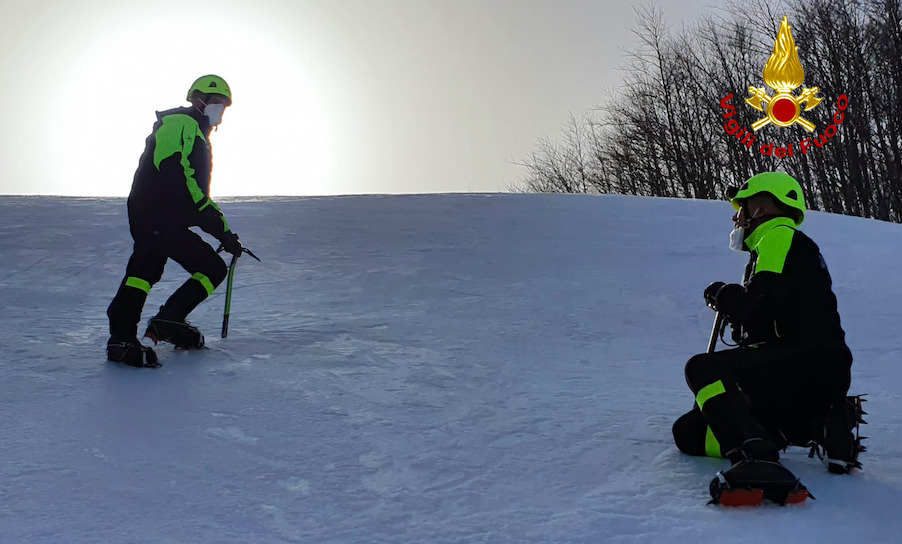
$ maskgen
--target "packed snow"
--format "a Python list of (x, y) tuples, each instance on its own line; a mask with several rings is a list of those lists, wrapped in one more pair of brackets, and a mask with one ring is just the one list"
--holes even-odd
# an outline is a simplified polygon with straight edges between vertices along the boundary
[[(738, 281), (746, 258), (728, 250), (732, 210), (728, 203), (613, 196), (522, 195), (423, 195), (223, 200), (220, 204), (241, 240), (264, 261), (241, 258), (236, 272), (229, 337), (221, 340), (224, 285), (189, 318), (206, 334), (209, 351), (181, 352), (159, 345), (162, 370), (136, 369), (105, 362), (106, 307), (118, 287), (131, 249), (124, 200), (0, 196), (0, 357), (3, 373), (0, 389), (0, 542), (31, 544), (511, 543), (893, 542), (902, 531), (902, 410), (902, 225), (811, 212), (803, 228), (819, 245), (830, 267), (847, 338), (855, 356), (851, 393), (868, 393), (864, 471), (836, 477), (803, 449), (790, 449), (782, 458), (818, 499), (798, 506), (731, 509), (707, 505), (709, 480), (727, 461), (683, 456), (672, 443), (670, 424), (694, 402), (682, 375), (686, 359), (705, 349), (714, 316), (700, 296), (709, 281)], [(145, 306), (144, 321), (188, 275), (172, 262)]]

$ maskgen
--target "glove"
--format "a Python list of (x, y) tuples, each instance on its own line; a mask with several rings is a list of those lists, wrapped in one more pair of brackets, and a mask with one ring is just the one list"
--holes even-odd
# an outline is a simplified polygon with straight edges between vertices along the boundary
[(231, 231), (225, 232), (220, 240), (225, 251), (233, 256), (237, 258), (240, 257), (243, 252), (243, 247), (237, 235)]
[(742, 314), (743, 304), (743, 286), (735, 283), (731, 283), (722, 286), (717, 292), (715, 296), (715, 308), (723, 314), (727, 315), (733, 323), (743, 322)]
[(726, 283), (719, 281), (717, 281), (712, 283), (705, 289), (703, 294), (706, 305), (712, 309), (716, 311), (718, 310), (717, 305), (717, 294)]

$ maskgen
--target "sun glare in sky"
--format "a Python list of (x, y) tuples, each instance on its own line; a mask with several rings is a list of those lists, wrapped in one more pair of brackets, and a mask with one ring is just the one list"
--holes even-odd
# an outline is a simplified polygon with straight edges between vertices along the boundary
[[(196, 78), (212, 72), (228, 80), (235, 99), (212, 138), (214, 161), (211, 195), (322, 195), (376, 193), (493, 192), (508, 190), (525, 174), (521, 162), (543, 137), (556, 137), (569, 117), (590, 110), (617, 82), (623, 44), (635, 39), (626, 27), (634, 20), (632, 4), (646, 1), (550, 0), (220, 0), (211, 4), (168, 0), (0, 0), (0, 194), (126, 196), (157, 112), (186, 104), (185, 93)], [(657, 0), (678, 12), (699, 9), (707, 0)]]
[[(155, 120), (155, 112), (187, 104), (186, 92), (195, 78), (212, 72), (229, 81), (234, 99), (217, 131), (210, 135), (215, 159), (211, 192), (215, 195), (327, 194), (331, 190), (323, 184), (333, 176), (329, 166), (336, 164), (338, 147), (327, 116), (333, 101), (342, 97), (330, 86), (329, 61), (299, 36), (287, 36), (274, 13), (271, 20), (257, 20), (261, 13), (226, 6), (178, 6), (178, 10), (154, 9), (118, 11), (110, 5), (110, 11), (93, 14), (73, 12), (55, 41), (40, 42), (49, 59), (66, 58), (51, 70), (31, 71), (37, 82), (30, 98), (38, 98), (44, 118), (39, 126), (53, 128), (40, 138), (52, 140), (50, 146), (41, 150), (44, 158), (51, 161), (50, 175), (39, 192), (80, 195), (126, 195), (143, 146)], [(294, 25), (294, 33), (304, 34), (304, 28)]]

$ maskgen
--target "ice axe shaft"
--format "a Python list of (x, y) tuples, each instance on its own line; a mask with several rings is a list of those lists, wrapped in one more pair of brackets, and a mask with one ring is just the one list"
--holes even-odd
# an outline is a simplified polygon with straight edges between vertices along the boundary
[[(707, 349), (707, 353), (713, 353), (715, 350), (717, 342), (725, 325), (725, 317), (723, 313), (717, 310), (713, 326)], [(752, 263), (751, 259), (743, 274), (742, 283), (743, 287), (748, 282), (752, 273)]]
[[(222, 338), (226, 338), (228, 334), (232, 291), (236, 266), (240, 254), (238, 255), (233, 255), (229, 266), (227, 278), (226, 296), (221, 335)], [(262, 262), (252, 251), (246, 248), (242, 248), (242, 253), (246, 253), (259, 262)], [(217, 250), (217, 253), (222, 251), (224, 248), (221, 244)]]
[(238, 257), (233, 255), (229, 268), (227, 278), (227, 284), (225, 304), (222, 327), (221, 336), (222, 338), (226, 338), (228, 334), (231, 300), (232, 290), (235, 271)]
[(715, 320), (713, 325), (712, 330), (707, 349), (707, 353), (713, 353), (723, 325), (723, 314), (718, 311), (715, 316)]

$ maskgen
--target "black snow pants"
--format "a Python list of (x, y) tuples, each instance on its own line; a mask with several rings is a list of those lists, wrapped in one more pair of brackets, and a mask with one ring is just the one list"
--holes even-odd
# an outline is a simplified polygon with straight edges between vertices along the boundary
[(851, 352), (843, 345), (834, 347), (766, 346), (755, 348), (740, 348), (696, 355), (689, 360), (685, 368), (686, 381), (697, 398), (693, 409), (679, 418), (673, 425), (674, 440), (681, 451), (694, 456), (730, 457), (747, 439), (762, 438), (781, 448), (790, 443), (801, 445), (816, 437), (810, 436), (817, 421), (821, 422), (832, 405), (844, 398), (850, 385)]
[(128, 262), (125, 276), (107, 311), (110, 322), (110, 332), (112, 336), (124, 339), (137, 338), (137, 329), (143, 307), (151, 287), (161, 279), (167, 259), (172, 259), (192, 275), (166, 302), (158, 315), (173, 320), (183, 320), (198, 305), (210, 295), (226, 276), (227, 268), (221, 257), (197, 234), (186, 228), (174, 229), (167, 231), (136, 228), (133, 224), (131, 230), (134, 241), (133, 252)]

